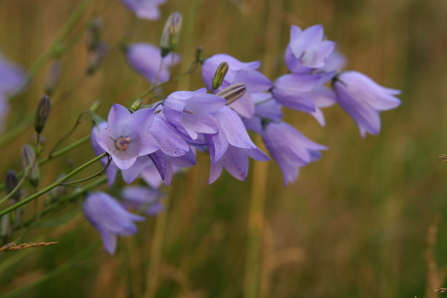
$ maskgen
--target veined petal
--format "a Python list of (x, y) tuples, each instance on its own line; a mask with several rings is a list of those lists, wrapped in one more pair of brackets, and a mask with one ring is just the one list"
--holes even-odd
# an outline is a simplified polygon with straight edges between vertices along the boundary
[(216, 120), (218, 121), (220, 129), (220, 133), (223, 133), (228, 141), (228, 143), (236, 147), (248, 149), (253, 149), (258, 147), (254, 144), (251, 140), (248, 134), (242, 121), (238, 115), (228, 107), (223, 107), (215, 113)]
[(271, 81), (264, 75), (256, 70), (252, 68), (246, 68), (239, 70), (236, 74), (233, 83), (243, 83), (246, 87), (248, 93), (252, 93), (263, 92), (269, 90), (273, 85)]
[(137, 158), (134, 164), (126, 170), (123, 170), (122, 173), (123, 180), (127, 183), (131, 183), (141, 174), (144, 169), (152, 164), (151, 159), (147, 156), (142, 156)]
[(215, 163), (216, 162), (221, 158), (228, 148), (229, 144), (227, 139), (224, 133), (220, 132), (215, 134), (210, 134), (204, 135), (205, 140), (208, 144), (209, 153), (210, 155), (211, 163)]
[(128, 110), (128, 109), (121, 105), (117, 104), (113, 104), (111, 109), (109, 112), (107, 122), (107, 127), (112, 137), (115, 138), (119, 137), (119, 133), (118, 131), (119, 127), (129, 119), (131, 114)]
[(210, 184), (214, 182), (218, 179), (222, 172), (223, 167), (223, 163), (222, 160), (218, 160), (215, 162), (212, 161), (210, 165), (210, 176), (208, 182)]
[(189, 147), (187, 143), (180, 137), (176, 129), (165, 120), (162, 117), (156, 116), (152, 125), (149, 130), (149, 132), (153, 137), (156, 141), (162, 151), (166, 154), (172, 156), (181, 156), (185, 154), (189, 151)]
[(246, 179), (248, 172), (248, 165), (249, 167), (248, 156), (246, 150), (230, 146), (226, 153), (222, 157), (222, 163), (226, 170), (234, 177), (239, 180), (243, 181)]
[(114, 163), (115, 161), (116, 166), (122, 170), (125, 170), (132, 166), (135, 162), (137, 158), (138, 157), (134, 157), (126, 159), (121, 159), (119, 158), (115, 155), (111, 155), (113, 160)]

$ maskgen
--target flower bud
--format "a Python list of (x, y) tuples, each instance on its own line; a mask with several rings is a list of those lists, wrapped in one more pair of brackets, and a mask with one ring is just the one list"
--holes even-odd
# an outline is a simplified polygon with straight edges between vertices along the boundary
[(218, 67), (212, 80), (212, 89), (215, 90), (220, 87), (228, 71), (229, 67), (228, 63), (226, 62), (222, 62)]
[(95, 51), (98, 47), (100, 44), (102, 26), (102, 22), (100, 18), (96, 15), (90, 22), (87, 33), (87, 47), (88, 51)]
[(9, 242), (12, 231), (12, 229), (9, 218), (10, 214), (9, 213), (4, 215), (3, 215), (0, 220), (0, 237), (2, 240), (3, 244)]
[[(40, 174), (39, 172), (39, 168), (36, 160), (36, 156), (34, 151), (32, 147), (28, 145), (24, 145), (22, 148), (21, 153), (22, 165), (25, 172), (27, 172), (27, 168), (28, 170), (28, 174), (27, 178), (31, 184), (35, 187), (37, 187), (39, 183)], [(29, 170), (28, 167), (32, 167)]]
[(98, 110), (101, 104), (101, 102), (97, 100), (96, 102), (95, 100), (89, 108), (89, 112), (90, 111), (94, 113)]
[(178, 43), (182, 22), (182, 15), (178, 12), (173, 12), (169, 17), (165, 24), (162, 34), (160, 44), (162, 58), (168, 55), (168, 54), (176, 49)]
[(141, 100), (143, 99), (138, 99), (132, 104), (130, 109), (133, 111), (135, 111), (139, 109), (143, 101)]
[[(5, 189), (8, 194), (12, 192), (16, 187), (18, 184), (18, 179), (15, 172), (11, 170), (7, 172), (5, 179)], [(11, 200), (18, 202), (20, 199), (20, 191), (18, 190), (11, 196)]]
[(60, 61), (53, 61), (51, 65), (50, 66), (46, 79), (45, 86), (45, 93), (49, 95), (52, 95), (56, 86), (59, 81), (61, 69), (61, 65)]
[(195, 57), (196, 61), (197, 61), (201, 63), (203, 63), (203, 57), (202, 59), (203, 53), (203, 48), (200, 46), (199, 45), (196, 49), (196, 52)]
[(90, 52), (86, 71), (87, 75), (92, 75), (98, 68), (102, 62), (107, 53), (107, 46), (105, 42), (100, 42), (96, 49)]
[(227, 102), (226, 104), (227, 106), (229, 105), (244, 95), (246, 91), (246, 87), (245, 85), (241, 83), (237, 83), (237, 84), (230, 85), (230, 86), (218, 92), (216, 95), (223, 97)]
[(34, 127), (35, 125), (35, 131), (39, 134), (41, 133), (44, 128), (45, 124), (50, 112), (50, 99), (47, 95), (43, 95), (45, 96), (42, 96), (38, 104), (37, 110), (36, 111)]

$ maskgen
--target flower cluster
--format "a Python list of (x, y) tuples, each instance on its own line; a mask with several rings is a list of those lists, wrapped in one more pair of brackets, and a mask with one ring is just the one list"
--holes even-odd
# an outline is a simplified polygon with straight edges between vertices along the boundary
[[(117, 104), (112, 106), (106, 122), (97, 123), (91, 133), (92, 146), (97, 155), (105, 152), (110, 156), (101, 160), (107, 167), (109, 186), (113, 185), (119, 170), (124, 181), (130, 183), (141, 177), (150, 187), (130, 186), (123, 191), (124, 203), (120, 204), (114, 199), (103, 193), (91, 194), (83, 207), (89, 220), (102, 236), (107, 251), (113, 254), (116, 244), (116, 235), (129, 235), (136, 231), (134, 222), (143, 219), (129, 213), (124, 208), (129, 208), (153, 215), (161, 210), (159, 189), (162, 184), (169, 186), (176, 171), (195, 165), (197, 151), (208, 151), (210, 158), (210, 168), (209, 183), (216, 181), (224, 168), (237, 180), (246, 180), (249, 167), (249, 158), (265, 162), (270, 159), (250, 138), (247, 129), (260, 135), (272, 159), (276, 161), (282, 172), (285, 185), (297, 181), (300, 168), (322, 157), (321, 151), (329, 148), (310, 140), (291, 125), (283, 121), (282, 108), (289, 108), (310, 114), (324, 127), (325, 119), (321, 109), (337, 103), (355, 120), (363, 138), (366, 133), (378, 134), (380, 130), (380, 112), (398, 107), (401, 102), (395, 97), (400, 91), (382, 87), (363, 74), (353, 71), (341, 71), (345, 64), (345, 58), (335, 50), (335, 43), (325, 39), (322, 25), (316, 25), (303, 30), (295, 25), (291, 27), (290, 41), (285, 51), (284, 60), (290, 72), (277, 78), (273, 81), (257, 70), (261, 64), (257, 61), (244, 63), (227, 54), (218, 54), (202, 61), (202, 79), (206, 87), (193, 91), (176, 91), (151, 106), (145, 106), (135, 111)], [(126, 51), (128, 62), (132, 68), (153, 84), (169, 81), (169, 67), (179, 61), (179, 56), (149, 44), (136, 43), (128, 46)], [(132, 9), (138, 11), (131, 1), (123, 1)]]

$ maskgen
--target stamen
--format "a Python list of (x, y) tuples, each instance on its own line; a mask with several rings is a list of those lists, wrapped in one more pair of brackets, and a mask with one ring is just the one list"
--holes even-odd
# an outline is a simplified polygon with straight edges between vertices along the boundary
[(120, 151), (125, 151), (128, 147), (130, 142), (130, 138), (128, 137), (122, 137), (115, 140), (115, 147)]

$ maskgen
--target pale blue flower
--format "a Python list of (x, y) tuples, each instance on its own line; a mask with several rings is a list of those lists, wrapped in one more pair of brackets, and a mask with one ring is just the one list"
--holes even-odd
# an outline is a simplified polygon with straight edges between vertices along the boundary
[(401, 93), (399, 90), (387, 88), (381, 86), (365, 75), (356, 71), (346, 71), (338, 75), (333, 81), (333, 86), (338, 104), (351, 116), (358, 126), (361, 136), (364, 137), (368, 133), (375, 135), (379, 133), (381, 125), (380, 118), (380, 112), (398, 107), (402, 102), (394, 96)]
[(148, 132), (154, 118), (154, 109), (142, 109), (132, 113), (124, 107), (118, 104), (114, 104), (109, 113), (107, 123), (107, 127), (98, 134), (96, 140), (103, 150), (110, 154), (117, 167), (124, 170), (132, 166), (138, 157), (152, 153), (159, 149), (156, 141)]
[[(169, 80), (170, 76), (169, 68), (180, 62), (180, 56), (176, 54), (171, 53), (162, 59), (160, 48), (148, 43), (134, 43), (129, 45), (126, 50), (126, 56), (131, 67), (148, 81), (151, 83), (161, 83)], [(161, 65), (161, 72), (159, 70)]]
[(290, 37), (290, 41), (284, 56), (286, 64), (292, 73), (307, 73), (314, 68), (321, 68), (325, 66), (325, 60), (331, 53), (335, 47), (335, 43), (328, 40), (324, 40), (323, 26), (319, 25), (314, 25), (303, 30), (296, 26), (291, 26)]
[(141, 186), (128, 186), (123, 188), (121, 195), (124, 200), (122, 203), (127, 209), (138, 210), (144, 211), (145, 214), (152, 216), (154, 216), (164, 210), (163, 204), (161, 204), (160, 199), (166, 195), (158, 190), (154, 190), (147, 187)]
[(88, 195), (83, 205), (84, 214), (92, 225), (100, 234), (102, 238), (104, 246), (107, 252), (111, 254), (115, 253), (117, 242), (117, 236), (128, 236), (137, 233), (137, 228), (133, 221), (143, 221), (144, 217), (132, 214), (125, 210), (121, 204), (108, 194), (103, 192), (96, 192)]
[(298, 179), (299, 169), (307, 164), (320, 158), (321, 156), (320, 150), (327, 150), (327, 147), (316, 143), (310, 140), (293, 127), (286, 123), (282, 122), (271, 122), (266, 125), (262, 134), (263, 141), (272, 157), (280, 167), (283, 174), (284, 182), (285, 187), (289, 183), (293, 183)]
[(160, 17), (160, 11), (158, 7), (158, 6), (163, 4), (168, 1), (166, 0), (122, 0), (122, 3), (135, 13), (138, 18), (146, 19), (151, 20), (158, 20)]

